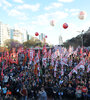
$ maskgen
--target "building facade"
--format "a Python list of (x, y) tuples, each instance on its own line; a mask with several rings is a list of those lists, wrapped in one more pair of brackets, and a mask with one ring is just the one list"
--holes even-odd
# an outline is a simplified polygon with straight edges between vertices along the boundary
[(31, 39), (33, 37), (31, 35), (27, 34), (27, 41)]
[(8, 25), (6, 24), (2, 24), (4, 23), (0, 22), (0, 46), (4, 46), (4, 44), (5, 40), (10, 39), (10, 29)]
[(21, 43), (23, 43), (23, 32), (22, 34), (19, 30), (15, 29), (10, 29), (10, 39), (16, 40), (20, 42)]
[(45, 40), (45, 34), (41, 33), (39, 36), (39, 40), (42, 42), (46, 41)]
[(16, 40), (20, 42), (21, 43), (25, 42), (26, 41), (31, 39), (32, 37), (33, 36), (29, 35), (28, 31), (26, 29), (17, 27), (11, 28), (8, 26), (10, 25), (4, 24), (1, 22), (0, 23), (0, 46), (4, 46), (4, 44), (5, 40), (10, 39)]
[(62, 45), (63, 43), (63, 39), (61, 35), (59, 37), (59, 45)]

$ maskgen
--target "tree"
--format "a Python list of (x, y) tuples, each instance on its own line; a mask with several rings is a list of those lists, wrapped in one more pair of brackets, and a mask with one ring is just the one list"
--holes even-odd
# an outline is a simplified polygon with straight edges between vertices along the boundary
[(17, 48), (23, 45), (19, 42), (19, 41), (11, 39), (7, 39), (6, 41), (5, 39), (4, 46), (9, 48), (10, 49), (14, 47)]
[[(63, 46), (67, 47), (68, 49), (69, 45), (70, 45), (74, 46), (72, 47), (82, 46), (82, 40), (83, 42), (83, 46), (87, 47), (90, 46), (90, 28), (83, 34), (81, 34), (77, 36), (76, 37), (66, 41), (67, 42), (64, 42)], [(83, 36), (83, 41), (82, 39)]]
[(35, 46), (41, 47), (45, 44), (43, 43), (38, 39), (33, 37), (31, 39), (23, 43), (23, 46), (28, 48), (33, 47), (37, 47)]

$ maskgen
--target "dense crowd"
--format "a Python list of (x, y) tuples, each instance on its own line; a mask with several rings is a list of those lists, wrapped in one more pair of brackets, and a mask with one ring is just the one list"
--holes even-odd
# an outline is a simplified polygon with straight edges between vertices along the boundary
[[(76, 66), (78, 65), (82, 58), (79, 53), (79, 51), (77, 52), (78, 54), (76, 55), (72, 53), (68, 58), (67, 64), (64, 64), (63, 67), (63, 75), (61, 74), (62, 66), (62, 65), (58, 55), (54, 62), (55, 63), (57, 58), (57, 62), (58, 60), (57, 70), (54, 69), (54, 66), (51, 65), (51, 58), (48, 58), (46, 62), (46, 68), (42, 63), (42, 54), (39, 60), (39, 62), (34, 65), (34, 61), (33, 60), (31, 64), (27, 63), (29, 62), (29, 57), (27, 57), (26, 62), (23, 66), (23, 60), (22, 60), (24, 56), (21, 57), (18, 63), (19, 64), (13, 63), (8, 63), (8, 66), (10, 66), (4, 69), (3, 67), (3, 74), (2, 76), (2, 71), (3, 63), (5, 63), (5, 60), (2, 60), (0, 63), (0, 100), (46, 100), (49, 98), (51, 98), (55, 100), (64, 100), (64, 98), (67, 98), (69, 100), (79, 99), (84, 100), (90, 100), (90, 69), (87, 73), (88, 66), (90, 65), (90, 57), (88, 57), (89, 51), (89, 49), (84, 56), (82, 57), (86, 59), (84, 67), (85, 67), (84, 69), (82, 68), (77, 69), (77, 72), (73, 72), (71, 76), (69, 76), (69, 74), (72, 70)], [(72, 59), (72, 64), (69, 64), (70, 59)], [(56, 75), (54, 75), (55, 73), (56, 71)], [(19, 55), (20, 56), (21, 52)], [(38, 66), (39, 64), (39, 68)], [(18, 58), (19, 60), (19, 57)]]

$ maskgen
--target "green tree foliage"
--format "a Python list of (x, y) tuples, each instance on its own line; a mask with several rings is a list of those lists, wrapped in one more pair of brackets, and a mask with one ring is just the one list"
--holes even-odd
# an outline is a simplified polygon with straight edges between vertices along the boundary
[(37, 47), (35, 46), (41, 47), (45, 44), (43, 43), (39, 40), (40, 39), (34, 38), (32, 37), (31, 39), (23, 43), (23, 46), (28, 48), (33, 47)]
[(4, 46), (9, 48), (9, 49), (14, 47), (17, 48), (23, 45), (19, 42), (19, 41), (11, 39), (7, 39), (6, 41), (5, 39)]

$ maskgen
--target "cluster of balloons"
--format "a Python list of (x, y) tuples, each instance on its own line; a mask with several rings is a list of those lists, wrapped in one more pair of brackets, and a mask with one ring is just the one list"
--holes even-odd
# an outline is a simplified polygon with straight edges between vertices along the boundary
[[(55, 26), (55, 21), (53, 20), (51, 20), (50, 23), (51, 26)], [(67, 29), (68, 28), (68, 24), (66, 23), (64, 23), (63, 26), (64, 29)]]
[[(85, 16), (86, 18), (86, 13), (84, 11), (80, 11), (78, 15), (78, 17), (80, 20), (84, 20)], [(55, 26), (55, 20), (51, 20), (50, 23), (51, 26)], [(64, 23), (63, 26), (64, 29), (67, 29), (68, 28), (68, 24), (66, 23)], [(40, 34), (37, 32), (36, 31), (35, 36), (38, 36)], [(44, 37), (47, 38), (47, 36)]]
[[(78, 16), (80, 20), (83, 20), (85, 17), (86, 13), (84, 11), (80, 11)], [(50, 23), (51, 26), (55, 26), (55, 21), (53, 20), (51, 20)], [(64, 23), (63, 26), (64, 29), (67, 29), (68, 28), (68, 24), (66, 23)]]
[[(39, 36), (39, 33), (37, 32), (35, 32), (35, 36)], [(47, 35), (44, 37), (47, 38)]]

